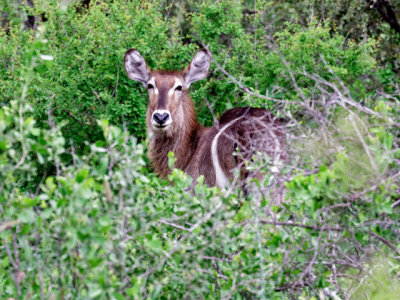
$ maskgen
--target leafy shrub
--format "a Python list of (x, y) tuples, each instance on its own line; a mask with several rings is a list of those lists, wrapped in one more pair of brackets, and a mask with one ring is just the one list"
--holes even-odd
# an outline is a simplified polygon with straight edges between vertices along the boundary
[[(184, 2), (188, 5), (179, 15), (168, 5), (153, 1), (93, 1), (88, 7), (38, 0), (30, 9), (8, 5), (9, 29), (0, 31), (0, 92), (2, 96), (0, 116), (0, 298), (72, 299), (213, 298), (321, 299), (379, 294), (376, 281), (383, 279), (385, 291), (397, 289), (399, 244), (398, 133), (397, 81), (387, 68), (378, 69), (384, 92), (375, 92), (369, 84), (373, 78), (375, 42), (351, 43), (328, 25), (312, 22), (305, 27), (288, 24), (273, 37), (264, 35), (264, 13), (256, 12), (254, 18), (242, 17), (247, 4), (225, 1)], [(290, 103), (276, 112), (288, 116), (287, 135), (291, 161), (278, 166), (278, 172), (272, 170), (270, 158), (256, 154), (249, 167), (266, 173), (263, 179), (250, 182), (258, 193), (245, 198), (239, 190), (221, 190), (204, 186), (202, 177), (195, 182), (181, 171), (174, 169), (167, 180), (162, 180), (150, 171), (144, 153), (146, 147), (144, 117), (146, 106), (145, 90), (125, 77), (122, 59), (124, 52), (132, 46), (140, 50), (151, 68), (179, 69), (186, 65), (197, 47), (195, 42), (208, 45), (217, 61), (230, 73), (255, 92)], [(208, 99), (217, 115), (231, 106), (248, 104), (275, 109), (275, 105), (254, 94), (250, 96), (223, 74), (216, 64), (207, 81), (195, 84), (193, 95), (202, 123), (211, 124), (211, 115), (204, 99)], [(22, 30), (20, 16), (25, 10), (44, 19), (36, 31)], [(273, 185), (284, 183), (286, 196), (283, 203), (273, 202)], [(256, 3), (256, 9), (267, 11), (272, 3)], [(354, 290), (354, 282), (347, 278), (363, 278), (364, 283)], [(369, 259), (385, 255), (385, 261)], [(383, 265), (370, 274), (375, 265)]]
[[(54, 61), (41, 77), (32, 82), (28, 97), (29, 101), (35, 104), (35, 116), (40, 120), (47, 120), (47, 108), (50, 101), (56, 121), (69, 120), (68, 126), (62, 130), (68, 142), (72, 138), (78, 150), (83, 147), (86, 140), (95, 141), (102, 136), (95, 120), (99, 118), (105, 118), (120, 124), (124, 121), (138, 138), (143, 138), (145, 134), (144, 123), (147, 99), (143, 90), (131, 87), (136, 85), (127, 78), (123, 65), (123, 56), (126, 50), (132, 47), (138, 48), (147, 59), (150, 68), (160, 67), (170, 69), (177, 68), (171, 62), (178, 64), (188, 60), (193, 51), (193, 46), (186, 46), (178, 44), (176, 32), (170, 35), (168, 29), (172, 21), (163, 20), (157, 5), (140, 1), (108, 3), (92, 6), (83, 13), (77, 13), (75, 6), (71, 5), (64, 8), (55, 1), (38, 1), (32, 13), (36, 15), (44, 14), (47, 20), (39, 27), (40, 37), (35, 37), (38, 33), (25, 31), (17, 25), (12, 27), (9, 35), (1, 34), (1, 55), (6, 58), (5, 65), (1, 70), (3, 101), (8, 102), (14, 98), (25, 66), (29, 65), (33, 49), (40, 47), (35, 51), (54, 57)], [(158, 45), (165, 45), (161, 49)]]
[[(68, 144), (72, 138), (77, 151), (81, 152), (85, 141), (95, 141), (103, 137), (95, 119), (104, 118), (118, 124), (124, 123), (140, 140), (145, 137), (145, 114), (147, 102), (145, 90), (127, 78), (123, 65), (123, 56), (126, 50), (133, 47), (139, 50), (151, 68), (172, 69), (182, 69), (188, 64), (195, 50), (195, 44), (185, 44), (183, 38), (173, 27), (173, 20), (162, 16), (162, 7), (155, 2), (132, 1), (125, 3), (119, 1), (90, 6), (87, 10), (77, 13), (75, 5), (63, 6), (57, 5), (57, 1), (37, 1), (30, 12), (35, 15), (43, 15), (46, 19), (36, 32), (25, 31), (19, 24), (10, 27), (10, 33), (0, 33), (0, 55), (5, 58), (0, 73), (3, 83), (1, 90), (5, 104), (15, 98), (15, 92), (21, 88), (21, 79), (34, 54), (51, 55), (54, 59), (45, 70), (41, 70), (42, 74), (30, 83), (31, 88), (26, 96), (33, 105), (36, 119), (46, 126), (48, 105), (52, 107), (56, 122), (68, 120), (68, 125), (62, 129)], [(326, 80), (335, 79), (328, 69), (333, 70), (340, 79), (353, 82), (373, 68), (373, 41), (363, 44), (351, 44), (347, 46), (342, 36), (338, 34), (331, 37), (329, 26), (312, 23), (306, 30), (290, 24), (283, 32), (276, 34), (276, 51), (271, 51), (267, 40), (258, 31), (254, 35), (246, 32), (241, 23), (241, 6), (229, 1), (209, 2), (205, 1), (197, 3), (190, 14), (190, 35), (193, 41), (204, 41), (215, 54), (216, 60), (223, 61), (227, 70), (242, 79), (243, 83), (251, 88), (274, 95), (277, 86), (284, 88), (275, 96), (281, 99), (300, 99), (299, 91), (308, 96), (315, 92), (311, 80), (304, 77), (303, 68), (312, 75), (316, 72)], [(193, 97), (199, 111), (199, 119), (209, 125), (213, 120), (204, 99), (208, 99), (218, 115), (231, 106), (250, 104), (265, 107), (266, 103), (253, 97), (243, 102), (242, 91), (218, 72), (213, 72), (209, 80), (195, 85)], [(299, 82), (299, 89), (294, 90), (287, 64)], [(260, 41), (253, 47), (254, 38)]]
[[(355, 248), (370, 247), (375, 231), (389, 239), (395, 238), (389, 228), (382, 230), (378, 222), (396, 224), (398, 210), (391, 207), (391, 185), (382, 185), (380, 190), (367, 192), (365, 199), (344, 201), (350, 187), (339, 188), (348, 179), (339, 162), (332, 169), (322, 166), (316, 175), (297, 175), (287, 183), (287, 199), (283, 206), (274, 206), (267, 195), (260, 201), (253, 197), (245, 201), (236, 194), (204, 186), (201, 178), (193, 189), (192, 180), (180, 170), (174, 170), (169, 178), (171, 183), (156, 178), (144, 169), (143, 147), (125, 131), (102, 120), (99, 124), (104, 134), (104, 140), (90, 145), (90, 153), (85, 157), (74, 156), (74, 163), (70, 165), (61, 164), (58, 176), (45, 178), (35, 193), (18, 189), (18, 184), (25, 183), (9, 177), (10, 171), (3, 168), (2, 216), (0, 260), (5, 271), (1, 273), (0, 289), (2, 298), (30, 295), (45, 298), (57, 297), (126, 299), (131, 298), (196, 297), (229, 297), (245, 298), (261, 293), (272, 299), (290, 297), (278, 291), (307, 285), (316, 291), (334, 287), (330, 265), (337, 259), (343, 259), (340, 253), (357, 261), (358, 254)], [(24, 124), (30, 124), (29, 107), (14, 104), (0, 113), (3, 134), (7, 143), (1, 152), (3, 165), (15, 165), (23, 153), (21, 141), (11, 141), (8, 137), (19, 133), (19, 127), (10, 126), (10, 116), (20, 113)], [(50, 137), (40, 142), (46, 150), (28, 151), (31, 156), (42, 154), (43, 162), (55, 160), (63, 151), (53, 151), (64, 144), (58, 128), (47, 131), (32, 126), (22, 132), (24, 144), (29, 145), (30, 135)], [(13, 173), (28, 178), (35, 175), (35, 160), (28, 160), (28, 155), (26, 161)], [(318, 264), (309, 266), (318, 251)], [(9, 153), (12, 148), (16, 150), (14, 157)], [(16, 125), (22, 120), (16, 117)]]

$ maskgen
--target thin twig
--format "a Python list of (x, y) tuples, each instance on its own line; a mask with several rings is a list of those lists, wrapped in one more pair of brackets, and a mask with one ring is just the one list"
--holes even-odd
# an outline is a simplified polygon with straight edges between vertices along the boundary
[(237, 85), (244, 91), (248, 94), (252, 96), (255, 96), (259, 98), (279, 103), (290, 104), (302, 104), (302, 102), (300, 101), (288, 101), (274, 98), (262, 95), (258, 93), (256, 93), (252, 91), (229, 73), (215, 60), (211, 52), (208, 48), (203, 42), (202, 44), (203, 48), (207, 51), (208, 54), (219, 70), (232, 80), (231, 81)]
[(12, 221), (4, 222), (4, 223), (0, 225), (0, 232), (4, 231), (19, 224), (19, 220), (16, 220)]
[(261, 223), (265, 224), (269, 224), (279, 226), (299, 227), (312, 230), (319, 231), (331, 231), (340, 232), (344, 230), (343, 228), (335, 227), (331, 227), (323, 226), (321, 227), (313, 225), (306, 225), (297, 223), (287, 222), (277, 222), (265, 220), (260, 220)]
[(373, 236), (374, 237), (382, 242), (395, 252), (398, 255), (400, 255), (400, 253), (396, 246), (381, 236), (371, 231), (369, 231), (369, 235)]
[(38, 272), (39, 282), (40, 290), (41, 300), (44, 300), (45, 299), (44, 295), (43, 278), (42, 272), (40, 264), (40, 259), (38, 247), (39, 243), (39, 234), (38, 229), (35, 230), (37, 230), (35, 239), (35, 243), (33, 247), (34, 249), (34, 253), (36, 261), (36, 264)]
[(303, 280), (306, 275), (309, 274), (310, 271), (315, 262), (320, 251), (320, 244), (322, 236), (324, 226), (323, 226), (319, 234), (317, 241), (317, 245), (315, 246), (315, 250), (313, 256), (311, 260), (308, 264), (306, 268), (297, 281), (298, 284), (303, 285)]

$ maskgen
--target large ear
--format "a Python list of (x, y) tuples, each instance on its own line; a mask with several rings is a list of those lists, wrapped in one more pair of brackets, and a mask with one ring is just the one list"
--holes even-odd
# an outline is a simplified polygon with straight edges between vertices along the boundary
[(144, 86), (146, 86), (149, 76), (149, 70), (144, 59), (137, 50), (133, 49), (129, 49), (125, 54), (124, 61), (126, 71), (130, 79), (142, 82)]
[(199, 51), (198, 51), (190, 63), (183, 72), (183, 75), (185, 79), (187, 86), (189, 87), (191, 83), (205, 78), (207, 76), (210, 66), (211, 58), (207, 51), (203, 49)]

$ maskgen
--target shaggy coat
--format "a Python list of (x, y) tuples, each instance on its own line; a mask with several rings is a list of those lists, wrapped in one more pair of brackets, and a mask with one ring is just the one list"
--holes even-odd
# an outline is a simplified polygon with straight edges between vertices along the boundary
[(149, 89), (149, 103), (146, 116), (146, 121), (150, 143), (148, 155), (156, 173), (165, 178), (171, 171), (168, 165), (168, 155), (170, 151), (174, 152), (176, 160), (175, 166), (190, 175), (195, 179), (201, 175), (205, 177), (205, 183), (210, 186), (226, 187), (233, 175), (233, 169), (239, 166), (242, 179), (250, 175), (245, 168), (246, 161), (249, 161), (256, 151), (264, 152), (275, 162), (286, 158), (285, 147), (285, 134), (277, 119), (268, 110), (248, 107), (234, 108), (223, 113), (214, 127), (206, 128), (198, 123), (193, 102), (189, 94), (188, 89), (191, 83), (206, 77), (210, 66), (210, 57), (206, 51), (202, 50), (197, 53), (188, 67), (181, 72), (173, 71), (150, 71), (141, 55), (136, 50), (132, 49), (125, 54), (125, 67), (129, 78), (140, 81)]

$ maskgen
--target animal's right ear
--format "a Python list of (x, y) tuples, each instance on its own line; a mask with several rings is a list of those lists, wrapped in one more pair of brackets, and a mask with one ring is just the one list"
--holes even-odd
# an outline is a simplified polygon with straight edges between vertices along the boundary
[(129, 49), (125, 54), (124, 59), (125, 68), (129, 78), (133, 80), (139, 81), (143, 83), (144, 86), (146, 86), (149, 76), (149, 70), (146, 63), (144, 59), (137, 50), (133, 49)]
[(204, 49), (202, 49), (196, 53), (190, 64), (189, 64), (183, 72), (183, 76), (185, 79), (187, 86), (189, 87), (191, 83), (202, 79), (206, 78), (207, 75), (210, 67), (211, 59), (211, 58), (208, 52)]

